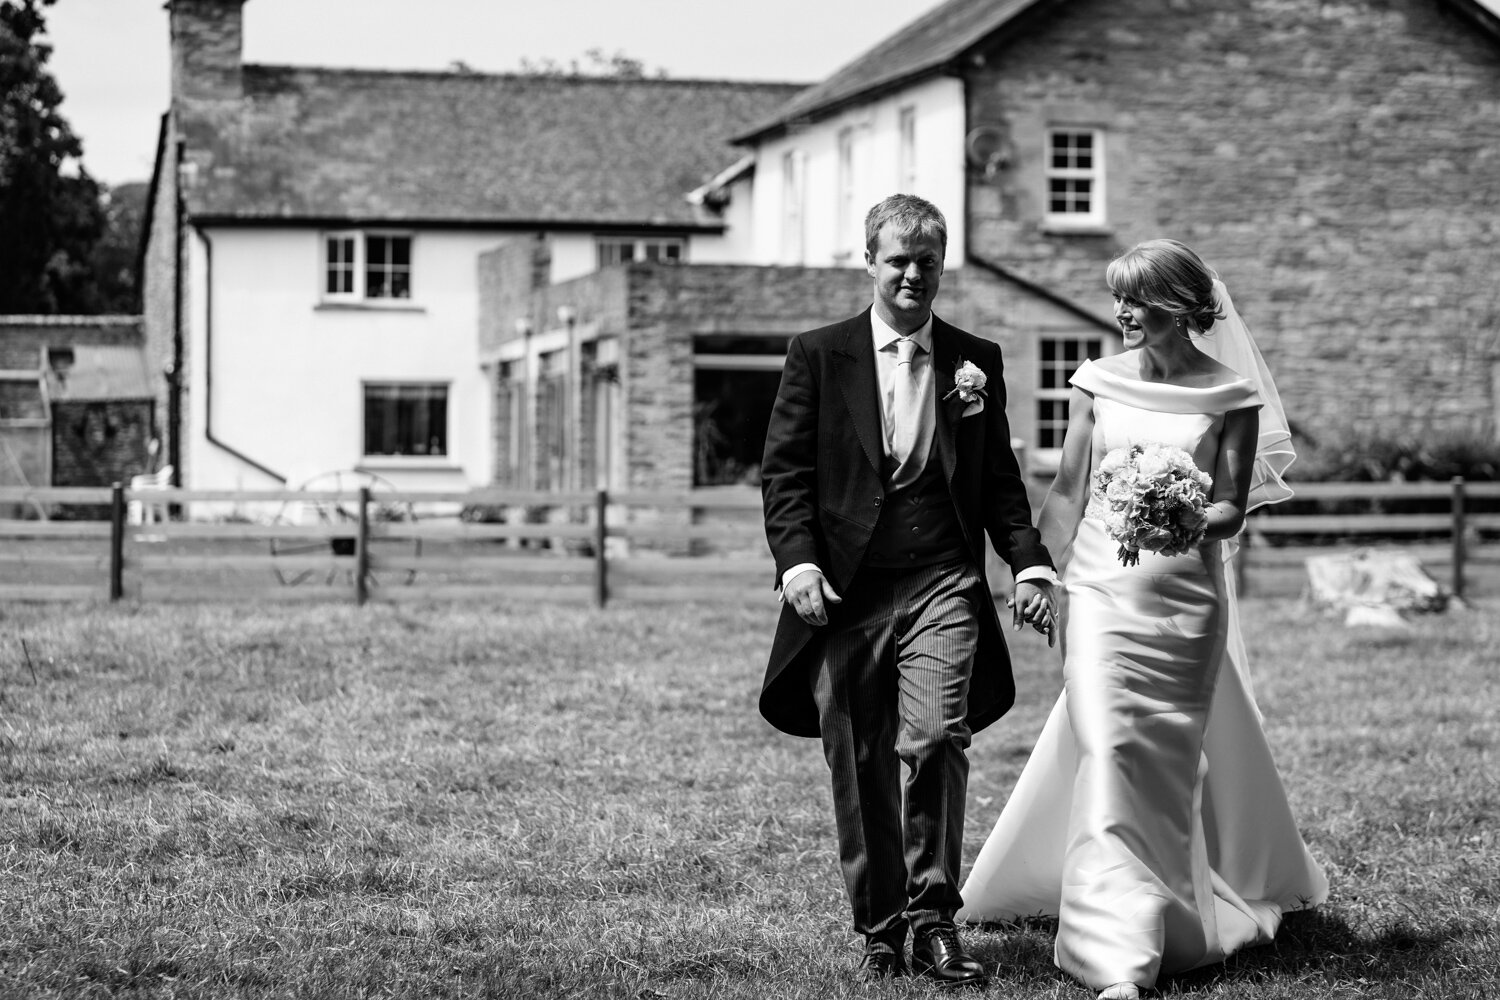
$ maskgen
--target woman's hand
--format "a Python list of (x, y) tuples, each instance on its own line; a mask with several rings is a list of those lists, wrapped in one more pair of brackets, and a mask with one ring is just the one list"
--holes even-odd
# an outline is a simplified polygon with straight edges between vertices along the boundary
[(1016, 585), (1006, 604), (1012, 611), (1014, 629), (1019, 630), (1024, 622), (1031, 624), (1033, 628), (1047, 636), (1049, 648), (1055, 643), (1060, 621), (1055, 589), (1052, 584), (1042, 580), (1029, 580)]

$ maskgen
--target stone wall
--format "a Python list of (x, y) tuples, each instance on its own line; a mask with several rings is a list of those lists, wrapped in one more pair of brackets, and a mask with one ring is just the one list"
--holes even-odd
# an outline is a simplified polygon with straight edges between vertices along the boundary
[[(169, 127), (158, 150), (147, 220), (149, 227), (141, 274), (144, 343), (147, 370), (157, 391), (156, 400), (160, 436), (162, 440), (161, 463), (173, 465), (177, 482), (190, 482), (185, 451), (178, 436), (182, 431), (172, 407), (172, 381), (186, 388), (189, 358), (177, 359), (179, 265), (185, 275), (187, 260), (178, 261), (177, 183), (174, 148)], [(187, 281), (181, 284), (183, 317), (187, 315)], [(186, 413), (186, 399), (181, 405)]]
[[(970, 76), (970, 126), (993, 125), (1008, 131), (1016, 156), (991, 181), (974, 175), (970, 184), (972, 249), (1088, 307), (1108, 313), (1103, 270), (1109, 258), (1142, 239), (1172, 235), (1194, 246), (1225, 279), (1275, 371), (1292, 420), (1307, 435), (1356, 426), (1384, 425), (1408, 431), (1495, 431), (1496, 363), (1500, 355), (1500, 92), (1500, 44), (1446, 4), (1409, 0), (1344, 3), (1280, 0), (1074, 0), (1018, 33), (1021, 42), (994, 49)], [(1051, 235), (1041, 229), (1042, 141), (1048, 124), (1102, 127), (1106, 131), (1108, 229), (1092, 235)]]
[[(516, 318), (530, 317), (533, 336), (554, 335), (560, 328), (556, 310), (566, 306), (589, 341), (616, 340), (624, 441), (627, 487), (636, 490), (689, 490), (693, 485), (694, 336), (704, 335), (786, 336), (843, 319), (869, 306), (871, 281), (862, 270), (791, 268), (726, 265), (657, 265), (641, 263), (610, 268), (556, 285), (536, 287), (524, 298), (502, 290), (507, 275), (512, 282), (529, 282), (536, 246), (515, 240), (483, 257), (480, 278), (486, 305), (481, 312), (481, 341), (488, 351), (516, 337)], [(509, 460), (505, 402), (508, 390), (497, 387), (496, 470), (505, 470)], [(533, 394), (529, 420), (534, 430), (536, 417)], [(585, 425), (591, 423), (592, 411), (584, 405)], [(581, 456), (585, 441), (575, 440)]]
[(524, 319), (535, 329), (543, 325), (535, 312), (541, 308), (534, 294), (547, 285), (551, 257), (549, 244), (542, 234), (517, 234), (495, 249), (481, 254), (478, 263), (479, 315), (479, 347), (482, 354), (523, 335), (516, 325), (517, 320)]
[(637, 264), (621, 270), (628, 270), (628, 336), (620, 368), (628, 427), (627, 453), (630, 488), (648, 490), (689, 490), (693, 484), (693, 336), (701, 334), (791, 334), (841, 320), (869, 306), (871, 295), (870, 278), (862, 270), (720, 265), (654, 266)]

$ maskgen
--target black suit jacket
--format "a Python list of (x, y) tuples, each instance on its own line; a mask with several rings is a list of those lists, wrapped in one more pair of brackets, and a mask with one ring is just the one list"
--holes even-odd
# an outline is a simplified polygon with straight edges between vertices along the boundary
[[(762, 468), (762, 486), (767, 537), (776, 563), (776, 582), (793, 564), (815, 562), (841, 597), (859, 572), (885, 496), (883, 436), (870, 311), (849, 320), (798, 335), (791, 341), (767, 436)], [(940, 462), (967, 546), (982, 575), (985, 567), (984, 534), (1013, 571), (1052, 563), (1032, 522), (1028, 497), (1010, 441), (1001, 353), (997, 344), (976, 337), (933, 317), (933, 367), (937, 416), (930, 461)], [(820, 630), (836, 626), (840, 605), (830, 605), (830, 625), (815, 628), (801, 620), (789, 603), (783, 605), (758, 706), (765, 718), (782, 731), (801, 736), (818, 737), (820, 727), (807, 672), (818, 664)], [(1014, 685), (1000, 621), (993, 604), (987, 601), (979, 623), (979, 646), (970, 683), (968, 723), (975, 732), (999, 718), (1014, 702)], [(960, 361), (974, 362), (988, 377), (984, 410), (963, 419), (965, 403), (951, 392)]]

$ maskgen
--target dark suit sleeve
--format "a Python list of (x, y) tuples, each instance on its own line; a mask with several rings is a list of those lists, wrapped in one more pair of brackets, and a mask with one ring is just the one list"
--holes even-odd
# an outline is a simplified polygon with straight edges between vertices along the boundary
[(989, 423), (986, 436), (990, 444), (987, 450), (983, 481), (983, 515), (985, 529), (997, 553), (1015, 574), (1034, 565), (1054, 566), (1034, 523), (1023, 476), (1011, 444), (1012, 436), (1006, 412), (1007, 404), (1002, 353), (998, 345), (986, 342), (991, 355), (984, 367), (989, 376), (987, 385), (988, 393), (984, 414)]
[(824, 555), (817, 515), (818, 380), (802, 336), (790, 342), (778, 392), (771, 415), (761, 469), (764, 516), (767, 538), (775, 562), (777, 587), (785, 570), (800, 563), (824, 563)]

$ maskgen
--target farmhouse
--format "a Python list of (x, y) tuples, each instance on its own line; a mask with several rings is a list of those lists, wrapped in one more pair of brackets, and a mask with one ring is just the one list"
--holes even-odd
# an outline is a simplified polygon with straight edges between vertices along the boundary
[(1311, 438), (1353, 427), (1495, 434), (1500, 356), (1500, 20), (1479, 0), (1193, 0), (950, 0), (815, 85), (344, 71), (242, 65), (243, 0), (172, 0), (173, 105), (163, 121), (146, 258), (146, 334), (174, 467), (192, 487), (292, 484), (333, 468), (362, 468), (410, 488), (701, 488), (754, 481), (765, 420), (788, 337), (867, 305), (861, 224), (864, 208), (892, 190), (915, 191), (945, 208), (951, 236), (940, 313), (1005, 346), (1012, 425), (1039, 477), (1050, 471), (1066, 422), (1066, 378), (1081, 359), (1119, 349), (1101, 274), (1110, 257), (1141, 239), (1170, 234), (1195, 245), (1229, 282), (1275, 370), (1297, 430)]

